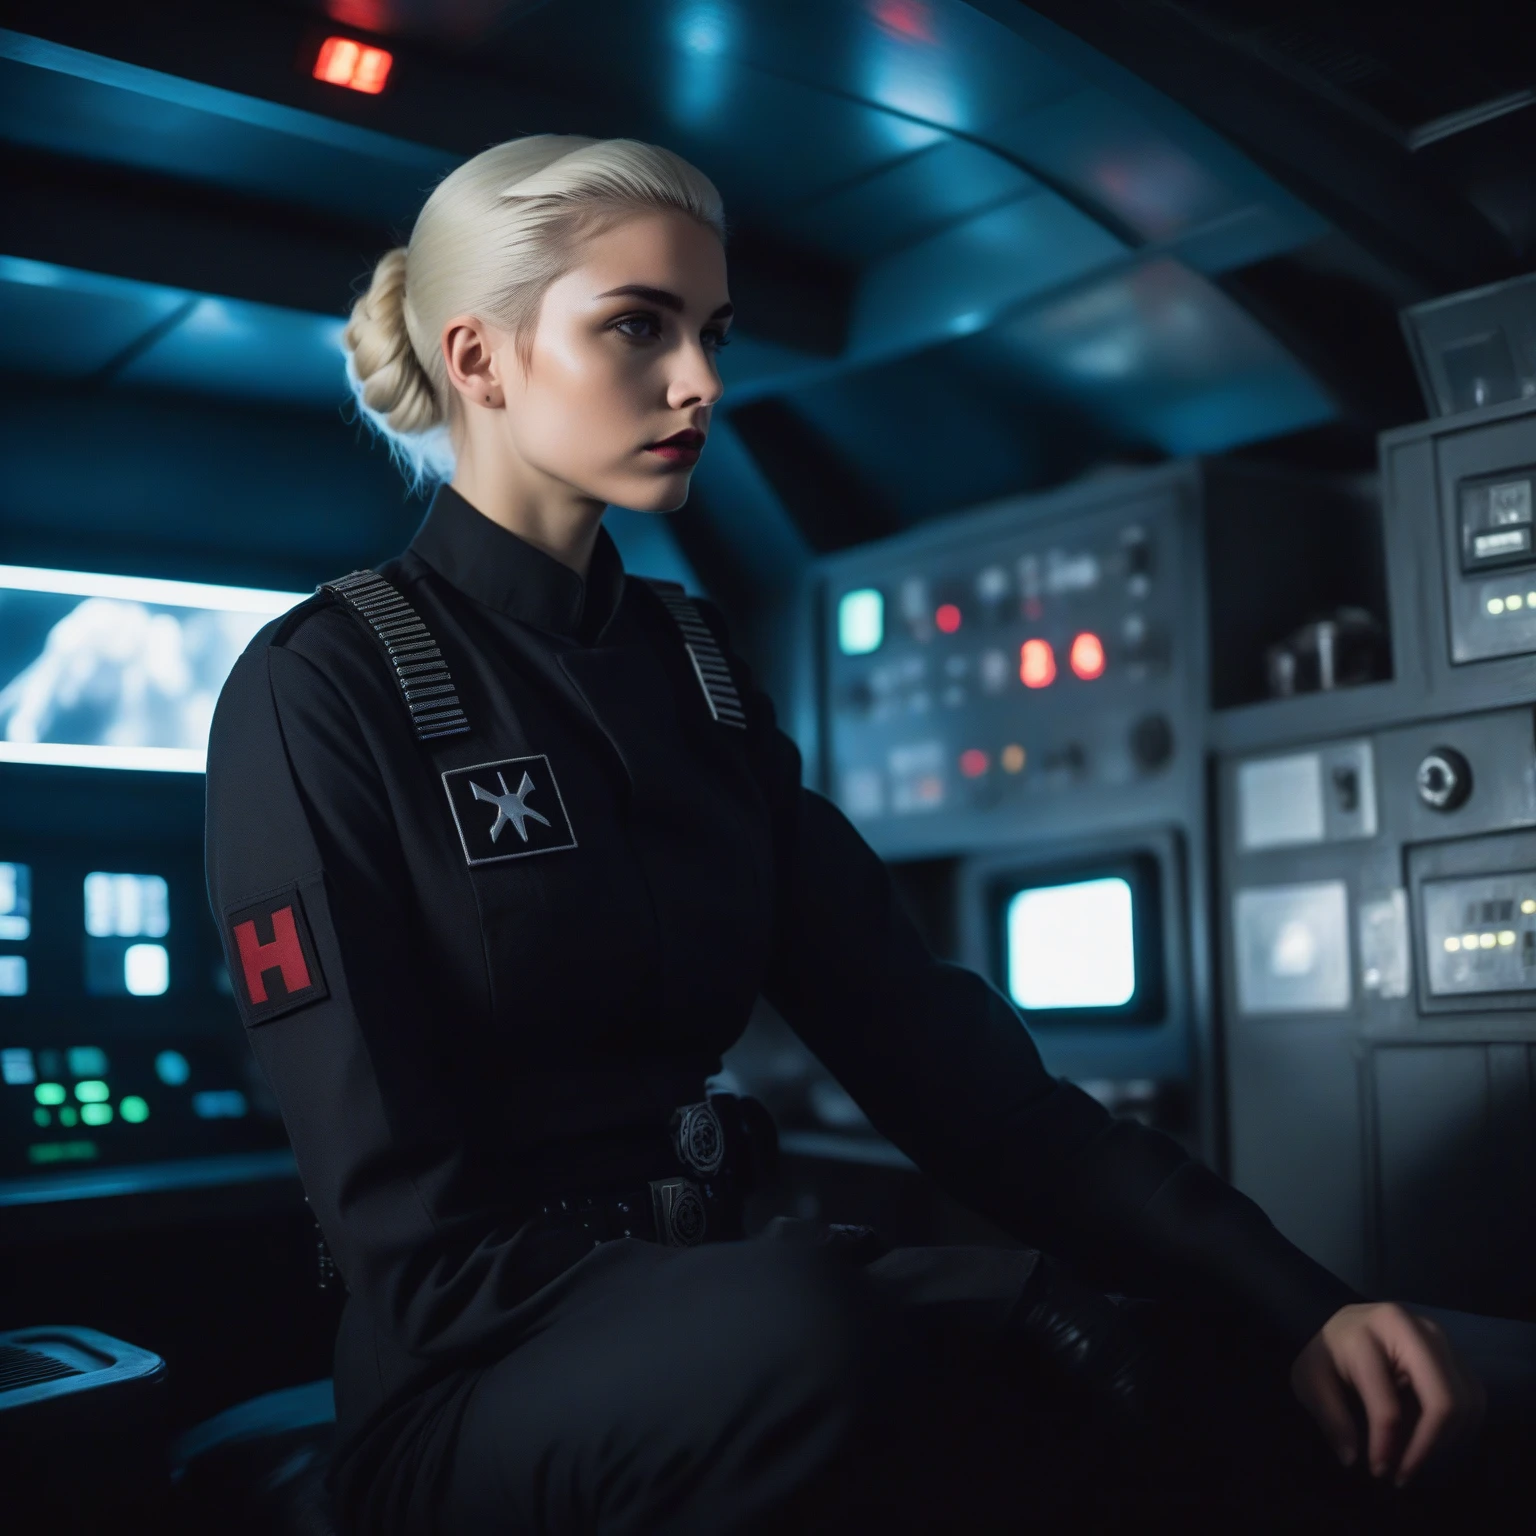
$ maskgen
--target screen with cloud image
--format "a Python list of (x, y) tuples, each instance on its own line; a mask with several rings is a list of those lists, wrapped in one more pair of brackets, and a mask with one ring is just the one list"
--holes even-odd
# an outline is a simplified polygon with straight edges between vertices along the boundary
[(217, 696), (235, 660), (260, 628), (301, 600), (306, 594), (0, 565), (0, 761), (201, 773), (205, 766), (208, 731)]

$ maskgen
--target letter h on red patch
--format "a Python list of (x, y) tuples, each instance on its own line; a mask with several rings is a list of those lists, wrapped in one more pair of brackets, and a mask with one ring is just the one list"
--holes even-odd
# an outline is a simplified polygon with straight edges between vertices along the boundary
[(246, 1024), (257, 1024), (328, 995), (298, 890), (294, 887), (227, 915), (232, 983)]

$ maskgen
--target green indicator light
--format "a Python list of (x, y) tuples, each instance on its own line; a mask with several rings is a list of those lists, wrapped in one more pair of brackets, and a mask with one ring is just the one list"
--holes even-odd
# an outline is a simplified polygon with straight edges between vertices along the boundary
[(34, 1123), (40, 1127), (48, 1127), (52, 1122), (52, 1115), (48, 1109), (39, 1107), (34, 1109), (33, 1114)]
[(97, 1126), (109, 1124), (115, 1115), (111, 1105), (107, 1103), (94, 1102), (84, 1105), (80, 1112), (81, 1119), (86, 1125)]
[(879, 648), (883, 639), (883, 596), (877, 589), (860, 589), (843, 595), (839, 602), (837, 626), (840, 650), (847, 655), (868, 654)]
[(111, 1095), (106, 1081), (92, 1079), (79, 1082), (75, 1086), (75, 1096), (81, 1103), (99, 1103), (107, 1101)]
[(28, 1161), (33, 1164), (48, 1164), (69, 1161), (87, 1161), (96, 1159), (97, 1148), (95, 1143), (87, 1140), (33, 1144), (28, 1147)]
[(124, 1122), (134, 1124), (143, 1123), (149, 1116), (150, 1112), (148, 1104), (144, 1098), (136, 1095), (130, 1095), (122, 1099), (119, 1105), (119, 1113)]
[(66, 1105), (59, 1109), (59, 1119), (61, 1126), (72, 1127), (77, 1124), (78, 1118), (77, 1111), (71, 1106)]
[(38, 1084), (34, 1090), (34, 1096), (38, 1104), (52, 1106), (63, 1104), (67, 1096), (66, 1091), (63, 1085), (55, 1082), (44, 1082)]

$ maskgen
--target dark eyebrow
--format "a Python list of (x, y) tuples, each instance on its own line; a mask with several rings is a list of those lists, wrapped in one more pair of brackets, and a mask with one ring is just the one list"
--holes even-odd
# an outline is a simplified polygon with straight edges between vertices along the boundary
[[(684, 307), (684, 302), (679, 296), (668, 291), (641, 285), (625, 285), (597, 295), (599, 299), (620, 296), (637, 297), (680, 314)], [(724, 319), (734, 315), (734, 305), (728, 302), (711, 313), (710, 319)]]

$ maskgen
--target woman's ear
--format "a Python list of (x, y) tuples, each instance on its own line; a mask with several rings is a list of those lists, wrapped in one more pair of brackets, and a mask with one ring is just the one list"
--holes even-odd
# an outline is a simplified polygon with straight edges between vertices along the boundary
[(466, 315), (451, 318), (444, 327), (441, 344), (449, 381), (466, 404), (497, 409), (504, 403), (503, 381), (491, 333), (484, 323), (476, 317)]

